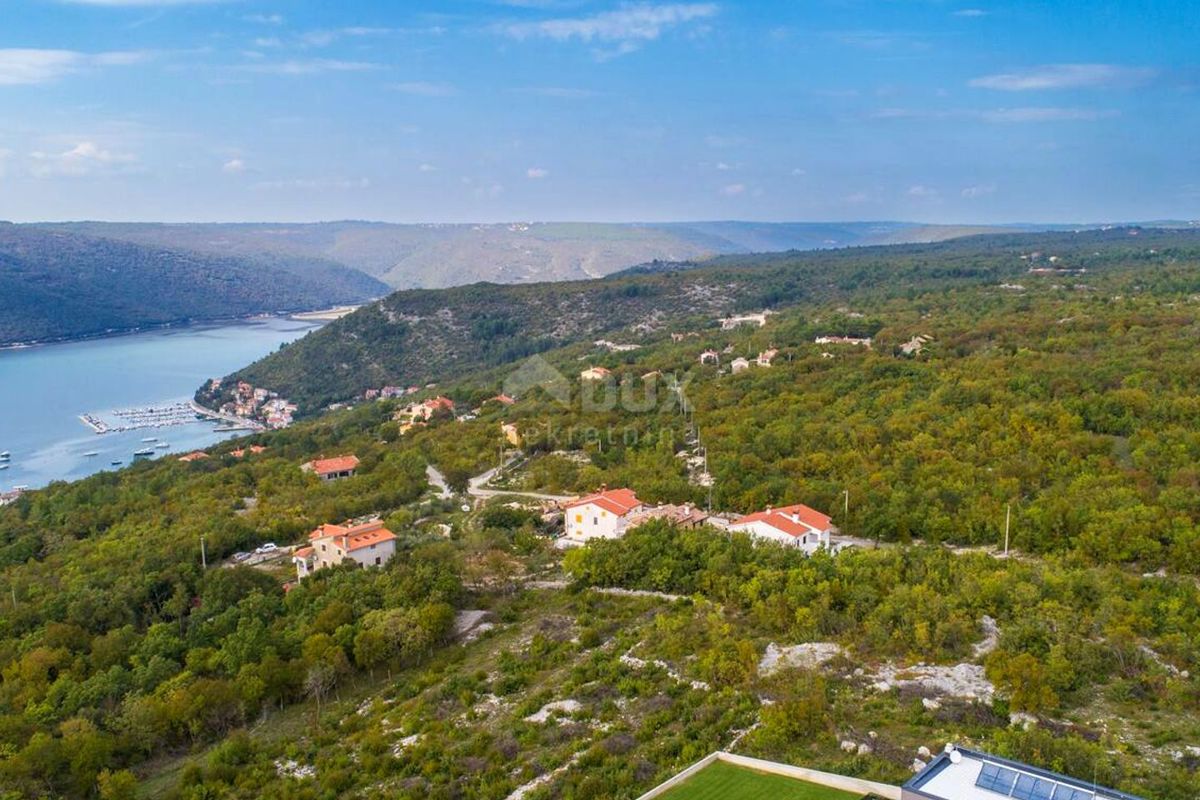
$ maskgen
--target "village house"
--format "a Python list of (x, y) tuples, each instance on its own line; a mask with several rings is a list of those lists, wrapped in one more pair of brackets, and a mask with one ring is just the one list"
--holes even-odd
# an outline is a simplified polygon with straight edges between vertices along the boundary
[(1093, 780), (1082, 780), (1012, 760), (948, 744), (945, 749), (924, 766), (921, 771), (901, 787), (900, 800), (995, 800), (1006, 797), (1024, 800), (1142, 800), (1136, 796), (1097, 785)]
[(814, 342), (818, 344), (841, 344), (848, 345), (863, 346), (869, 349), (872, 345), (872, 339), (868, 337), (827, 336), (821, 336), (815, 338)]
[(410, 424), (418, 422), (428, 422), (436, 413), (445, 412), (453, 413), (455, 405), (452, 400), (444, 396), (439, 396), (419, 403), (414, 403), (396, 412), (393, 419), (397, 421), (403, 421)]
[(932, 340), (932, 337), (921, 335), (917, 335), (905, 343), (901, 344), (899, 348), (902, 354), (908, 356), (914, 356), (919, 354), (925, 349), (925, 345)]
[(522, 439), (518, 429), (515, 423), (505, 422), (501, 424), (501, 431), (508, 443), (515, 447), (520, 447), (522, 443)]
[(831, 537), (834, 528), (830, 517), (805, 505), (798, 504), (775, 509), (771, 508), (735, 519), (726, 528), (732, 532), (745, 532), (756, 538), (798, 547), (810, 554), (821, 548), (833, 548)]
[(209, 458), (208, 454), (202, 451), (194, 451), (179, 457), (177, 461), (188, 463), (197, 461)]
[(632, 516), (643, 509), (643, 504), (630, 489), (604, 489), (597, 493), (581, 498), (566, 505), (564, 510), (566, 519), (564, 541), (565, 545), (578, 545), (594, 538), (619, 538), (625, 531)]
[(630, 513), (626, 526), (628, 530), (650, 521), (661, 519), (686, 529), (696, 528), (706, 523), (709, 518), (709, 514), (689, 504), (679, 505), (664, 504), (659, 506), (648, 506), (639, 511)]
[(354, 476), (360, 460), (353, 454), (340, 456), (326, 459), (319, 459), (307, 462), (300, 467), (302, 471), (313, 473), (323, 481), (331, 481)]
[(749, 368), (750, 363), (745, 357), (738, 357), (733, 360), (730, 366), (732, 373), (736, 374)]
[(768, 316), (774, 313), (772, 310), (765, 310), (760, 313), (726, 317), (719, 320), (720, 325), (722, 330), (732, 330), (745, 325), (754, 325), (760, 327), (765, 326)]
[(489, 400), (494, 401), (506, 406), (511, 406), (516, 402), (514, 398), (502, 392)]
[(315, 570), (351, 561), (362, 567), (381, 566), (387, 563), (395, 553), (395, 536), (379, 519), (370, 522), (348, 526), (325, 524), (313, 531), (309, 536), (310, 546), (297, 549), (293, 554), (293, 561), (296, 566), (298, 579), (302, 579)]
[(604, 367), (590, 367), (579, 374), (582, 381), (606, 381), (612, 374), (611, 370)]
[(703, 365), (709, 363), (716, 365), (719, 365), (720, 357), (718, 353), (714, 350), (709, 349), (702, 352), (699, 358), (699, 363)]
[(248, 448), (238, 448), (229, 452), (231, 456), (239, 459), (243, 458), (248, 454), (259, 454), (265, 451), (267, 448), (260, 445), (252, 445)]
[(778, 350), (773, 348), (759, 353), (756, 360), (756, 364), (760, 367), (771, 367), (774, 359), (778, 354)]

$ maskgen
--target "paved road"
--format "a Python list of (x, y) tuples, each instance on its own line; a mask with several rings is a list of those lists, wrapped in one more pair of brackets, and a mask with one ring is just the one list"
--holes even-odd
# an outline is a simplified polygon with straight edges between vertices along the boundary
[[(518, 496), (550, 501), (570, 501), (575, 499), (576, 495), (561, 495), (498, 489), (484, 488), (496, 475), (500, 471), (500, 467), (495, 467), (470, 479), (468, 483), (468, 494), (474, 497), (484, 499), (502, 496)], [(504, 463), (505, 468), (513, 463), (520, 456), (514, 456)]]

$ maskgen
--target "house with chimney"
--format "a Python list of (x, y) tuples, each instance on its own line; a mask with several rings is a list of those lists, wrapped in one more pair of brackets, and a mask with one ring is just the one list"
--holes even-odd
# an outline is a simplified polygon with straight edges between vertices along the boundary
[(746, 532), (756, 539), (775, 542), (790, 546), (798, 547), (811, 554), (821, 548), (836, 549), (832, 536), (835, 529), (829, 516), (802, 504), (798, 504), (777, 508), (771, 508), (734, 519), (726, 528), (733, 532)]
[(394, 556), (396, 536), (378, 519), (364, 523), (344, 525), (326, 524), (319, 527), (309, 535), (309, 545), (293, 552), (293, 560), (300, 580), (316, 570), (349, 562), (365, 567), (383, 566)]

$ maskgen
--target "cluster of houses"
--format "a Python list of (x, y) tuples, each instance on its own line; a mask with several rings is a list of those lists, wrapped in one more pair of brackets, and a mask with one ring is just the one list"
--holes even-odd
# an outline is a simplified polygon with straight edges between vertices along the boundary
[(304, 463), (300, 467), (302, 471), (313, 474), (322, 481), (333, 481), (354, 476), (360, 462), (356, 455), (350, 454), (329, 458), (318, 459)]
[(774, 542), (799, 548), (809, 554), (824, 549), (835, 552), (850, 545), (849, 540), (835, 536), (837, 530), (829, 516), (802, 504), (767, 509), (742, 516), (711, 514), (689, 505), (649, 505), (638, 499), (634, 491), (626, 488), (610, 489), (606, 487), (600, 491), (564, 505), (564, 536), (558, 541), (561, 547), (581, 546), (593, 539), (616, 539), (627, 531), (653, 519), (664, 519), (683, 527), (695, 527), (706, 524), (731, 532), (743, 532), (758, 540)]
[[(223, 404), (219, 410), (223, 413), (246, 419), (261, 421), (267, 428), (274, 429), (284, 428), (292, 424), (297, 409), (296, 405), (281, 397), (277, 393), (261, 387), (256, 387), (245, 381), (238, 381), (233, 393), (233, 399)], [(221, 386), (221, 378), (216, 378), (211, 381), (214, 391)]]
[(0, 492), (0, 506), (8, 505), (17, 501), (22, 494), (24, 490), (20, 488), (14, 488), (13, 490), (9, 491)]
[(724, 317), (719, 319), (718, 321), (722, 330), (733, 330), (742, 326), (752, 326), (761, 327), (765, 326), (768, 317), (776, 312), (768, 309), (758, 313)]
[(417, 425), (426, 423), (436, 415), (441, 414), (453, 414), (455, 410), (455, 402), (446, 396), (439, 396), (416, 403), (411, 403), (407, 406), (397, 410), (393, 416), (393, 420), (401, 423), (401, 433), (405, 433)]

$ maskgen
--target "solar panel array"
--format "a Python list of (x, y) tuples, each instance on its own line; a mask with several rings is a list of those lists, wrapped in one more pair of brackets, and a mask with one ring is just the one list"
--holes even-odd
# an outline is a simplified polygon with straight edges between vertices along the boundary
[(984, 762), (975, 786), (1018, 800), (1096, 800), (1096, 796), (1093, 792), (1068, 785), (1048, 778), (1042, 777), (994, 764)]

